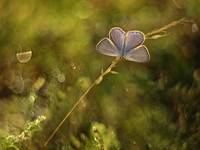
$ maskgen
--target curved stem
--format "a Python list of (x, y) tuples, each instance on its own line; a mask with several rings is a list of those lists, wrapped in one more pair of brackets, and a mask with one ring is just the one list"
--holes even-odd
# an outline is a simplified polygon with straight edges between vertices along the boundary
[(116, 63), (119, 63), (121, 59), (122, 58), (118, 57), (116, 58), (115, 58), (106, 70), (100, 74), (97, 78), (88, 88), (81, 96), (78, 100), (73, 106), (69, 112), (67, 113), (63, 119), (59, 124), (54, 130), (47, 140), (46, 141), (44, 145), (44, 146), (48, 146), (47, 145), (49, 142), (54, 136), (64, 123), (70, 116), (78, 106), (84, 99), (86, 96), (91, 90), (94, 86), (102, 82), (104, 77), (105, 76), (111, 72), (113, 68), (118, 64)]
[[(94, 86), (102, 82), (104, 77), (105, 76), (110, 73), (115, 66), (120, 62), (121, 58), (120, 57), (116, 57), (118, 58), (115, 58), (105, 71), (100, 74), (97, 78), (88, 88), (81, 96), (78, 100), (73, 106), (69, 112), (67, 113), (63, 119), (59, 124), (54, 130), (48, 138), (45, 143), (44, 146), (47, 146), (50, 141), (55, 135), (64, 123), (70, 116), (75, 110), (84, 99), (86, 96), (91, 90)], [(185, 18), (181, 18), (181, 19), (174, 21), (158, 29), (154, 30), (153, 31), (146, 34), (145, 35), (146, 39), (151, 39), (151, 36), (164, 32), (170, 28), (176, 26), (180, 24), (187, 23), (192, 23), (192, 21), (190, 20), (186, 20)]]

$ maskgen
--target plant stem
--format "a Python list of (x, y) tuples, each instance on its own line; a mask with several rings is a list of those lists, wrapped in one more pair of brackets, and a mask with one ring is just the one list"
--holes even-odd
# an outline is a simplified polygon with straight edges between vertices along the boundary
[[(112, 69), (120, 62), (121, 58), (119, 57), (118, 57), (114, 59), (108, 68), (97, 77), (97, 78), (88, 88), (81, 96), (78, 100), (73, 106), (69, 112), (67, 113), (63, 119), (59, 124), (54, 130), (50, 136), (49, 136), (44, 145), (46, 147), (50, 141), (55, 135), (64, 123), (70, 116), (79, 105), (84, 99), (86, 96), (91, 90), (95, 85), (100, 84), (103, 80), (104, 76), (105, 76), (110, 73), (111, 73)], [(191, 23), (192, 21), (184, 19), (186, 18), (181, 18), (181, 19), (174, 21), (156, 30), (153, 30), (153, 31), (146, 34), (145, 35), (146, 39), (152, 38), (150, 37), (154, 35), (155, 35), (159, 33), (164, 32), (170, 28), (176, 26), (180, 24), (187, 23)]]
[(118, 57), (114, 59), (108, 68), (97, 77), (97, 78), (88, 88), (81, 96), (78, 100), (73, 106), (70, 111), (66, 114), (64, 118), (55, 129), (49, 137), (45, 143), (44, 146), (48, 146), (47, 145), (49, 142), (54, 136), (64, 123), (69, 117), (74, 111), (77, 107), (84, 99), (86, 96), (91, 90), (95, 85), (100, 84), (103, 80), (104, 76), (105, 76), (110, 73), (115, 66), (120, 62), (121, 58), (119, 57)]
[(192, 23), (193, 21), (192, 20), (188, 20), (184, 18), (181, 18), (181, 19), (174, 21), (158, 29), (152, 31), (146, 34), (145, 35), (146, 39), (151, 38), (151, 36), (164, 32), (170, 28), (174, 27), (181, 24), (188, 23)]

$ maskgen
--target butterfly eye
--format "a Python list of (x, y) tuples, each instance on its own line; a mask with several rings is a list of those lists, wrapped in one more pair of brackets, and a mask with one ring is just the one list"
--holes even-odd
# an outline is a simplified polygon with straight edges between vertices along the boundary
[(117, 48), (118, 50), (122, 50), (124, 45), (125, 36), (125, 32), (120, 28), (119, 27), (115, 27), (111, 29), (109, 33), (109, 36), (110, 38), (113, 42)]
[(126, 35), (125, 44), (124, 51), (126, 52), (134, 48), (135, 48), (140, 45), (144, 43), (145, 37), (143, 33), (139, 31), (129, 31), (129, 33), (128, 31)]

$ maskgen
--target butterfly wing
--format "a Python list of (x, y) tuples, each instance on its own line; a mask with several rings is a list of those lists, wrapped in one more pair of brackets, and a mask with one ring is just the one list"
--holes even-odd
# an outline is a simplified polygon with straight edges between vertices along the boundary
[(127, 60), (129, 61), (142, 62), (140, 63), (148, 62), (150, 59), (150, 55), (148, 50), (146, 46), (142, 45), (141, 45), (137, 47), (128, 51), (129, 52), (125, 53), (123, 57)]
[(122, 51), (123, 47), (124, 47), (125, 33), (120, 27), (113, 27), (109, 32), (109, 38), (111, 39), (118, 50)]
[(125, 44), (124, 49), (124, 53), (125, 53), (132, 49), (137, 47), (138, 46), (143, 44), (145, 39), (145, 37), (144, 33), (143, 33), (140, 31), (129, 31), (126, 33)]
[(98, 44), (97, 43), (96, 50), (102, 54), (110, 56), (119, 56), (119, 52), (111, 40), (107, 38), (102, 39)]

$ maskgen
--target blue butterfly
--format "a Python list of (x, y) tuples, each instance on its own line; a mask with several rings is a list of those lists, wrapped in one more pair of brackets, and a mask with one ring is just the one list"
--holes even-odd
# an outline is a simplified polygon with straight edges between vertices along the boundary
[(145, 34), (140, 31), (130, 31), (126, 32), (124, 31), (119, 27), (113, 27), (109, 32), (109, 38), (104, 38), (97, 44), (96, 49), (96, 50), (102, 54), (110, 56), (118, 57), (122, 57), (127, 60), (129, 61), (142, 62), (148, 62), (150, 59), (150, 55), (148, 50), (146, 46), (144, 45), (143, 44), (145, 40)]

